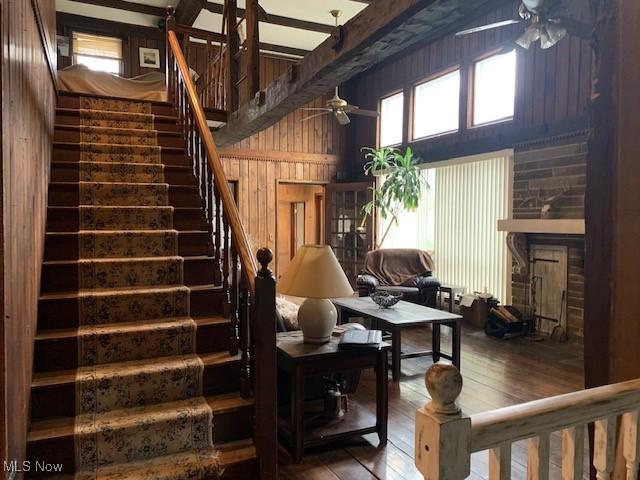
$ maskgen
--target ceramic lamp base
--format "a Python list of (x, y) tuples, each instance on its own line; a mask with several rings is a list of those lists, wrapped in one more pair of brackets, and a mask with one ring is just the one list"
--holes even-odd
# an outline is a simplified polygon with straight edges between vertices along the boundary
[(303, 333), (305, 343), (327, 343), (331, 338), (332, 332), (337, 322), (337, 312), (335, 307), (331, 301), (327, 299), (318, 299), (308, 298), (302, 304), (298, 312), (298, 323)]

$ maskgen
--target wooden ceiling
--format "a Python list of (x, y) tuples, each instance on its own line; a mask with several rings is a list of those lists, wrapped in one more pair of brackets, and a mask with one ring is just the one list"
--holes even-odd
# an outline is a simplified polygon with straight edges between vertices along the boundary
[[(308, 2), (289, 0), (261, 0), (260, 5), (263, 10), (260, 20), (261, 39), (263, 43), (263, 50), (291, 56), (302, 56), (326, 40), (333, 28), (333, 19), (328, 11), (332, 9), (342, 10), (341, 24), (346, 22), (367, 6), (373, 0), (332, 0)], [(166, 14), (166, 7), (170, 5), (176, 6), (176, 16), (179, 23), (190, 25), (203, 30), (219, 32), (221, 28), (222, 14), (224, 0), (209, 1), (205, 0), (56, 0), (57, 11), (146, 26), (156, 26)], [(239, 0), (239, 6), (244, 7), (244, 0)], [(241, 17), (244, 10), (240, 7), (238, 13)]]

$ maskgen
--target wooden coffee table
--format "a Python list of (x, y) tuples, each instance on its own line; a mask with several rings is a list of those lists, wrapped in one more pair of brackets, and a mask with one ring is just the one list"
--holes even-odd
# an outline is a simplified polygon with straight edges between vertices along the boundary
[[(381, 308), (369, 297), (350, 297), (332, 300), (339, 313), (339, 323), (346, 323), (350, 317), (362, 317), (371, 319), (371, 328), (391, 333), (392, 339), (392, 374), (394, 382), (399, 380), (401, 371), (401, 359), (425, 356), (432, 356), (434, 363), (442, 357), (450, 360), (460, 370), (461, 326), (462, 317), (459, 315), (400, 300), (394, 307), (386, 309)], [(402, 353), (401, 346), (401, 331), (404, 327), (430, 324), (432, 327), (432, 350)], [(440, 325), (446, 325), (452, 329), (452, 351), (450, 355), (442, 352), (440, 348)]]

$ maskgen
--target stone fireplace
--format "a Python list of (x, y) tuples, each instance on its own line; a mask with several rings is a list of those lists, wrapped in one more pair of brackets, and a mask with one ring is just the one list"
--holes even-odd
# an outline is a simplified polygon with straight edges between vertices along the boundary
[(570, 339), (579, 339), (583, 334), (584, 282), (584, 195), (586, 182), (587, 131), (514, 145), (513, 218), (498, 221), (498, 229), (508, 232), (507, 241), (513, 257), (512, 284), (512, 304), (525, 314), (535, 315), (541, 333), (551, 333), (556, 325), (562, 327)]

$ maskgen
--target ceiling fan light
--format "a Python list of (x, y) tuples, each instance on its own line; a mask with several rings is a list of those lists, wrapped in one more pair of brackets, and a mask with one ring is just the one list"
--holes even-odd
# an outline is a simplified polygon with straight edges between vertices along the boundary
[(529, 49), (532, 43), (538, 40), (541, 36), (540, 27), (536, 24), (529, 26), (522, 35), (515, 40), (516, 44), (520, 46), (525, 49)]
[(540, 37), (541, 47), (543, 49), (547, 49), (553, 46), (566, 36), (567, 32), (566, 28), (565, 28), (554, 23), (548, 22), (544, 27)]

